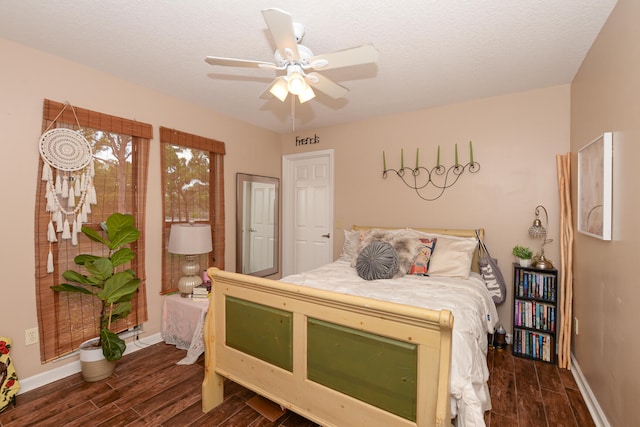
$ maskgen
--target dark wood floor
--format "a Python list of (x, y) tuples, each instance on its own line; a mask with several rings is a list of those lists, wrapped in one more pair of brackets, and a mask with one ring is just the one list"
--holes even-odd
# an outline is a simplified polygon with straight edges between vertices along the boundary
[[(0, 427), (27, 426), (102, 426), (106, 427), (125, 426), (158, 426), (293, 427), (312, 427), (317, 425), (291, 412), (286, 413), (274, 422), (267, 420), (244, 403), (255, 394), (229, 381), (225, 386), (225, 401), (216, 409), (206, 414), (201, 413), (200, 386), (203, 375), (203, 358), (193, 365), (175, 365), (186, 353), (172, 346), (160, 343), (128, 355), (120, 361), (113, 376), (100, 382), (87, 383), (77, 374), (17, 396), (17, 406), (0, 413)], [(485, 419), (488, 427), (523, 426), (594, 426), (591, 418), (570, 372), (550, 365), (512, 357), (509, 351), (490, 350), (488, 362), (491, 373), (490, 382), (493, 410), (486, 413)]]
[(490, 349), (487, 360), (490, 371), (489, 387), (491, 391), (492, 411), (485, 413), (485, 421), (488, 427), (539, 427), (543, 426), (552, 427), (582, 427), (595, 426), (571, 371), (560, 369), (555, 365), (512, 356), (510, 348), (501, 351)]

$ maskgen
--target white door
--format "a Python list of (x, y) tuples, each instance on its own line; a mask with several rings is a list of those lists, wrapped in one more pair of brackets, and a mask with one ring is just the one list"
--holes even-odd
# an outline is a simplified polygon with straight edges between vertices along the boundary
[(315, 268), (333, 261), (333, 150), (322, 151), (283, 156), (283, 275), (295, 274)]
[(252, 203), (250, 207), (250, 219), (249, 230), (251, 242), (250, 246), (251, 250), (249, 271), (254, 272), (263, 270), (269, 268), (273, 265), (274, 233), (274, 212), (275, 188), (273, 184), (269, 184), (258, 182), (252, 182), (250, 191)]

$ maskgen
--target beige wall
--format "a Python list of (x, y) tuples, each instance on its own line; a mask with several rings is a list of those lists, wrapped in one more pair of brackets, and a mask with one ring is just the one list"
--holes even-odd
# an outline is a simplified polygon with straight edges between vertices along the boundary
[[(10, 67), (0, 67), (0, 91), (5, 101), (0, 108), (1, 143), (12, 155), (3, 157), (0, 175), (2, 182), (19, 183), (15, 186), (2, 186), (3, 200), (12, 201), (12, 209), (2, 212), (3, 223), (12, 225), (5, 231), (0, 257), (5, 274), (0, 290), (18, 302), (0, 314), (2, 332), (14, 338), (14, 353), (20, 376), (27, 377), (56, 367), (56, 363), (40, 366), (37, 346), (23, 346), (23, 330), (37, 325), (33, 273), (33, 217), (42, 99), (68, 100), (78, 106), (151, 123), (156, 136), (160, 125), (226, 141), (225, 178), (227, 233), (226, 265), (229, 270), (235, 266), (235, 172), (280, 176), (281, 154), (333, 148), (335, 152), (335, 203), (334, 254), (338, 255), (342, 241), (341, 230), (355, 224), (471, 228), (484, 227), (487, 232), (486, 241), (493, 255), (499, 259), (507, 281), (511, 282), (511, 249), (515, 244), (538, 245), (526, 235), (537, 204), (543, 204), (550, 213), (549, 234), (555, 241), (547, 247), (547, 254), (553, 261), (558, 259), (558, 199), (554, 155), (569, 151), (570, 86), (565, 85), (325, 128), (279, 136), (222, 116), (216, 113), (114, 78), (104, 74), (0, 39), (0, 53)], [(381, 178), (383, 149), (390, 167), (399, 167), (400, 149), (404, 148), (406, 165), (415, 163), (415, 150), (419, 147), (421, 165), (434, 165), (437, 147), (441, 146), (441, 163), (450, 164), (454, 161), (454, 144), (458, 144), (460, 162), (468, 161), (468, 140), (473, 140), (475, 160), (482, 165), (478, 174), (465, 173), (457, 184), (436, 201), (423, 201), (395, 177)], [(152, 142), (148, 212), (147, 270), (149, 281), (150, 322), (144, 327), (147, 335), (157, 333), (160, 327), (159, 269), (152, 268), (160, 263), (161, 194), (159, 184), (159, 145), (156, 137)], [(498, 309), (506, 330), (511, 331), (511, 306), (508, 301)], [(320, 144), (302, 147), (295, 147), (295, 136), (308, 137), (318, 134)]]
[(34, 285), (34, 229), (33, 225), (37, 168), (39, 159), (38, 149), (44, 97), (63, 102), (67, 100), (76, 106), (153, 124), (154, 136), (151, 145), (147, 207), (147, 263), (149, 322), (144, 325), (145, 333), (140, 339), (159, 332), (162, 298), (159, 294), (160, 284), (162, 206), (158, 128), (164, 126), (226, 142), (225, 171), (226, 220), (226, 266), (235, 269), (235, 173), (246, 172), (275, 176), (280, 176), (280, 139), (278, 135), (223, 116), (217, 113), (115, 78), (100, 72), (0, 39), (0, 97), (0, 143), (3, 154), (0, 158), (0, 193), (3, 206), (0, 216), (3, 227), (0, 249), (0, 266), (3, 273), (0, 288), (2, 307), (0, 311), (0, 334), (13, 338), (12, 354), (19, 377), (24, 378), (61, 366), (71, 360), (40, 365), (38, 345), (24, 346), (24, 330), (37, 326)]
[[(635, 321), (640, 310), (640, 287), (637, 282), (637, 270), (640, 259), (636, 250), (640, 243), (640, 192), (637, 187), (640, 182), (640, 78), (640, 3), (636, 0), (619, 0), (615, 8), (583, 63), (572, 85), (571, 144), (574, 166), (577, 160), (577, 150), (606, 131), (613, 131), (613, 238), (609, 243), (576, 233), (573, 313), (579, 320), (579, 335), (574, 336), (573, 352), (580, 368), (611, 425), (616, 426), (637, 425), (640, 415), (638, 400), (640, 393), (640, 370), (637, 361), (640, 356), (640, 342)], [(578, 190), (574, 183), (573, 194)]]
[[(543, 204), (549, 212), (549, 232), (554, 241), (545, 252), (553, 260), (558, 260), (559, 202), (555, 155), (569, 152), (569, 84), (545, 89), (492, 98), (298, 133), (283, 136), (283, 153), (287, 154), (331, 148), (335, 150), (335, 203), (334, 254), (338, 256), (343, 239), (341, 230), (354, 224), (411, 227), (486, 228), (486, 244), (493, 256), (498, 258), (507, 282), (511, 282), (512, 247), (519, 243), (533, 248), (538, 244), (528, 236), (536, 205)], [(441, 163), (451, 165), (454, 161), (454, 144), (458, 144), (460, 163), (469, 161), (468, 141), (473, 140), (474, 160), (482, 164), (478, 174), (463, 174), (455, 185), (435, 201), (423, 201), (396, 177), (382, 178), (382, 150), (386, 153), (387, 167), (400, 167), (400, 149), (404, 148), (405, 166), (415, 165), (416, 148), (420, 150), (421, 165), (435, 165), (437, 146), (441, 146)], [(507, 330), (511, 331), (512, 306), (507, 302), (499, 307), (498, 312)], [(295, 147), (295, 137), (320, 137), (320, 144)]]

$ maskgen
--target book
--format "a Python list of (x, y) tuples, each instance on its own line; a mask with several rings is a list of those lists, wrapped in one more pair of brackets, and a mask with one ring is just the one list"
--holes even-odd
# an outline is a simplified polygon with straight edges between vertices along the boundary
[(193, 288), (193, 290), (192, 294), (194, 298), (202, 297), (206, 298), (210, 292), (205, 284), (203, 284)]

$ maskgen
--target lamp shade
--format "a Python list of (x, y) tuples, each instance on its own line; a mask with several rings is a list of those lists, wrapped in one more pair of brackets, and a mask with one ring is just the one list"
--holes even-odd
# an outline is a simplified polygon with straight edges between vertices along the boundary
[(314, 98), (315, 94), (312, 88), (305, 82), (305, 87), (303, 91), (299, 94), (298, 95), (299, 101), (301, 104), (306, 102)]
[(174, 254), (191, 255), (208, 253), (212, 251), (212, 241), (211, 226), (208, 224), (191, 224), (181, 223), (179, 224), (172, 224), (170, 234), (168, 247), (167, 251)]
[(529, 235), (534, 238), (543, 237), (547, 236), (546, 235), (546, 230), (544, 226), (543, 227), (540, 220), (536, 218), (533, 223), (533, 224), (529, 229)]
[(540, 208), (545, 215), (545, 222), (548, 226), (548, 215), (546, 210), (543, 205), (538, 205), (535, 210), (535, 218), (532, 225), (529, 229), (529, 233), (530, 237), (537, 238), (542, 237), (543, 239), (546, 238), (546, 234), (547, 232), (545, 227), (542, 223), (541, 219), (539, 218), (540, 214)]
[(289, 93), (288, 90), (286, 77), (282, 76), (277, 78), (274, 83), (271, 87), (269, 91), (276, 97), (281, 101), (284, 102), (287, 97)]

